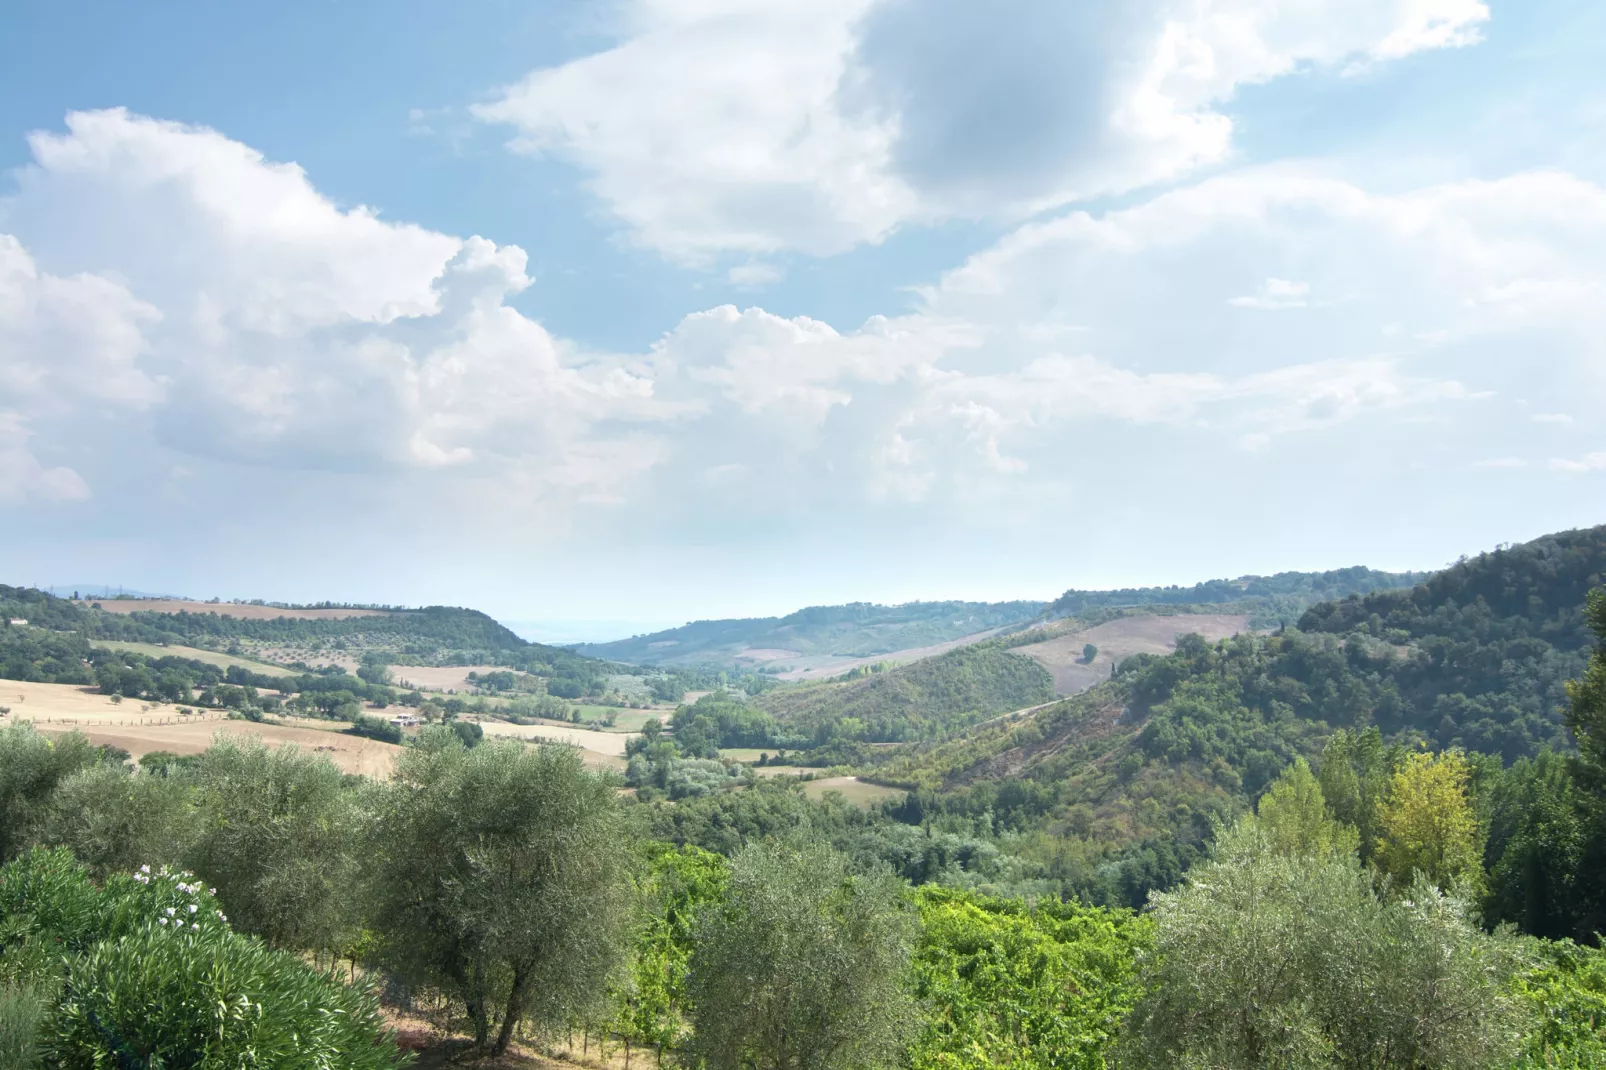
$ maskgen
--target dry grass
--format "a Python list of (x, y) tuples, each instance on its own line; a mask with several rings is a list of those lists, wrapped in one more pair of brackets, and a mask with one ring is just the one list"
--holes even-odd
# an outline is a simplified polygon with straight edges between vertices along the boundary
[(904, 664), (939, 655), (961, 647), (970, 645), (1002, 633), (1006, 628), (997, 628), (964, 636), (954, 640), (922, 647), (905, 649), (866, 657), (847, 657), (832, 655), (818, 655), (792, 660), (793, 668), (775, 675), (777, 679), (791, 681), (814, 681), (826, 679), (858, 667), (885, 662)]
[(595, 753), (623, 758), (627, 742), (636, 737), (638, 733), (592, 731), (580, 728), (547, 724), (519, 725), (498, 721), (480, 721), (486, 735), (511, 736), (526, 739), (543, 739), (565, 742)]
[[(1198, 633), (1211, 642), (1249, 630), (1248, 617), (1243, 615), (1211, 614), (1146, 614), (1121, 618), (1087, 629), (1038, 643), (1014, 648), (1013, 652), (1033, 658), (1054, 676), (1056, 691), (1064, 696), (1079, 693), (1110, 677), (1112, 663), (1140, 653), (1162, 655), (1174, 650), (1177, 639), (1183, 634)], [(1080, 661), (1086, 643), (1097, 645), (1099, 651), (1090, 665)]]
[(806, 781), (803, 785), (804, 793), (814, 799), (821, 799), (830, 791), (840, 792), (846, 801), (861, 808), (867, 808), (877, 802), (901, 800), (906, 794), (903, 790), (872, 784), (850, 776), (843, 776)]
[(214, 665), (220, 668), (238, 667), (251, 672), (272, 675), (296, 675), (301, 671), (287, 667), (183, 645), (163, 645), (124, 641), (98, 640), (92, 645), (115, 650), (139, 653), (154, 658), (169, 657), (179, 657)]
[(379, 610), (334, 608), (322, 609), (293, 609), (247, 604), (198, 602), (168, 599), (84, 599), (77, 602), (80, 607), (98, 603), (105, 612), (121, 614), (140, 612), (171, 613), (210, 613), (242, 619), (270, 620), (282, 617), (296, 619), (342, 619), (356, 617), (389, 615), (387, 611)]
[(428, 691), (468, 691), (471, 686), (466, 676), (471, 672), (482, 674), (501, 671), (512, 671), (499, 666), (489, 665), (429, 667), (423, 666), (397, 666), (391, 666), (391, 673), (396, 686), (415, 688)]

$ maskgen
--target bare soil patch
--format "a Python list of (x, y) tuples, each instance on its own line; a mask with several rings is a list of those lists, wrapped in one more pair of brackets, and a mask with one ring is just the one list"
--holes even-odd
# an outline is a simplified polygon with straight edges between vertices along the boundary
[[(1111, 677), (1113, 663), (1139, 653), (1163, 655), (1175, 649), (1177, 638), (1195, 632), (1211, 642), (1250, 630), (1247, 616), (1219, 614), (1146, 614), (1123, 618), (1039, 643), (1014, 648), (1013, 652), (1033, 658), (1054, 676), (1057, 694), (1068, 695), (1079, 693)], [(1088, 642), (1099, 648), (1091, 665), (1081, 662), (1084, 647)]]
[(188, 612), (193, 614), (210, 613), (242, 619), (272, 620), (282, 617), (298, 619), (340, 619), (356, 617), (390, 615), (385, 610), (334, 608), (296, 609), (251, 604), (198, 602), (169, 599), (86, 599), (78, 601), (78, 605), (87, 606), (97, 602), (105, 612), (121, 614), (140, 612), (173, 613)]

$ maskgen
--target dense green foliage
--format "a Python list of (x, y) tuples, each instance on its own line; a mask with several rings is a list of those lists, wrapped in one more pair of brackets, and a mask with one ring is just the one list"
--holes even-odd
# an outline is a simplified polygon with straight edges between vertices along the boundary
[(1146, 994), (1134, 1017), (1128, 1043), (1141, 1066), (1334, 1068), (1417, 1067), (1496, 1068), (1509, 1065), (1520, 1037), (1531, 1028), (1522, 1003), (1510, 990), (1522, 964), (1521, 947), (1510, 937), (1488, 935), (1477, 927), (1470, 904), (1421, 881), (1403, 897), (1383, 895), (1353, 855), (1312, 856), (1276, 850), (1263, 830), (1250, 823), (1219, 839), (1211, 859), (1192, 870), (1182, 888), (1154, 897), (1155, 947), (1142, 963)]
[(560, 745), (527, 749), (518, 741), (498, 740), (467, 750), (451, 732), (433, 728), (398, 760), (394, 787), (382, 796), (376, 829), (373, 927), (379, 937), (381, 959), (411, 981), (436, 985), (465, 1002), (480, 1049), (486, 1048), (490, 1027), (500, 1018), (494, 1051), (505, 1052), (517, 1024), (526, 1017), (549, 1028), (594, 1010), (622, 952), (627, 854), (614, 784), (583, 771), (578, 751)]
[(836, 740), (880, 742), (934, 739), (980, 720), (1053, 699), (1052, 676), (1034, 661), (999, 649), (974, 645), (852, 681), (773, 691), (757, 701), (790, 731), (823, 744)]
[[(526, 750), (504, 739), (466, 750), (448, 728), (430, 729), (390, 785), (339, 776), (324, 758), (225, 743), (198, 757), (130, 770), (69, 735), (52, 744), (23, 726), (0, 734), (0, 769), (32, 770), (16, 812), (32, 814), (16, 843), (68, 843), (94, 866), (33, 854), (0, 877), (0, 944), (0, 1044), (25, 1033), (46, 1045), (53, 1065), (82, 1065), (110, 1049), (83, 1024), (108, 1020), (150, 1052), (195, 1047), (202, 1023), (225, 1044), (341, 1046), (358, 1036), (382, 1060), (368, 997), (308, 968), (290, 949), (359, 958), (419, 991), (442, 993), (488, 1048), (525, 1018), (731, 1065), (745, 1058), (763, 1066), (1104, 1067), (1122, 1055), (1142, 1067), (1179, 1066), (1178, 1051), (1219, 1049), (1221, 1016), (1170, 1013), (1193, 1002), (1296, 1024), (1305, 1041), (1334, 1032), (1338, 1006), (1355, 1006), (1344, 1044), (1382, 1044), (1428, 989), (1438, 994), (1417, 1061), (1367, 1065), (1598, 1066), (1606, 975), (1600, 953), (1570, 944), (1488, 936), (1469, 923), (1455, 897), (1415, 888), (1403, 899), (1365, 875), (1339, 812), (1372, 818), (1384, 839), (1410, 809), (1399, 771), (1415, 768), (1368, 731), (1327, 746), (1320, 777), (1296, 762), (1261, 798), (1252, 868), (1239, 873), (1232, 839), (1217, 843), (1212, 862), (1150, 917), (1040, 898), (1034, 903), (964, 890), (967, 885), (1031, 886), (1030, 837), (957, 813), (927, 813), (917, 827), (830, 796), (814, 803), (795, 782), (750, 781), (744, 789), (630, 806), (561, 746)], [(294, 998), (271, 1027), (204, 1010), (244, 994), (266, 1006)], [(150, 889), (128, 875), (138, 854), (197, 870)], [(1504, 780), (1469, 761), (1462, 806), (1485, 805)], [(201, 928), (166, 944), (161, 928), (193, 902)], [(1266, 961), (1309, 972), (1274, 983), (1247, 964)], [(1291, 876), (1265, 860), (1296, 853), (1311, 859)], [(1000, 812), (1020, 814), (1025, 794), (995, 794)], [(315, 1010), (350, 1007), (344, 1019), (322, 1022)], [(1386, 993), (1388, 1007), (1365, 1003), (1366, 985)], [(337, 1057), (332, 1065), (390, 1065)]]
[(914, 958), (916, 996), (944, 1010), (928, 1018), (923, 1032), (908, 1053), (913, 1070), (986, 1070), (1001, 1066), (1017, 1070), (1095, 1070), (1102, 1067), (1139, 993), (1135, 975), (1136, 954), (1150, 941), (1150, 922), (1124, 912), (1113, 912), (1048, 900), (1029, 905), (1019, 900), (990, 898), (932, 886), (921, 889), (917, 897), (923, 928)]
[(726, 895), (701, 917), (690, 965), (689, 992), (694, 1030), (689, 1049), (712, 1070), (828, 1070), (890, 1064), (905, 1046), (915, 1009), (904, 984), (915, 922), (897, 882), (886, 873), (851, 873), (844, 856), (820, 844), (758, 843), (742, 848), (731, 861)]
[(885, 606), (868, 603), (811, 607), (780, 617), (698, 621), (673, 629), (609, 643), (581, 645), (578, 651), (597, 657), (641, 664), (729, 667), (751, 664), (751, 659), (741, 657), (747, 650), (780, 650), (799, 658), (815, 655), (863, 657), (937, 644), (980, 632), (1030, 621), (1044, 608), (1039, 602), (976, 603), (947, 601)]
[(1288, 572), (1267, 576), (1246, 576), (1233, 580), (1210, 580), (1188, 587), (1177, 586), (1090, 591), (1069, 590), (1047, 606), (1049, 615), (1076, 616), (1097, 609), (1142, 606), (1218, 606), (1234, 603), (1249, 603), (1258, 616), (1272, 620), (1291, 619), (1310, 604), (1386, 589), (1408, 587), (1424, 580), (1426, 573), (1390, 573), (1357, 566), (1317, 573)]
[(30, 991), (49, 1012), (36, 1016), (33, 1043), (41, 1060), (54, 1067), (154, 1066), (216, 1070), (246, 1066), (387, 1068), (401, 1063), (371, 996), (319, 973), (292, 953), (275, 951), (232, 930), (212, 892), (186, 874), (151, 868), (115, 875), (98, 887), (66, 850), (38, 850), (0, 869), (0, 980), (9, 992)]

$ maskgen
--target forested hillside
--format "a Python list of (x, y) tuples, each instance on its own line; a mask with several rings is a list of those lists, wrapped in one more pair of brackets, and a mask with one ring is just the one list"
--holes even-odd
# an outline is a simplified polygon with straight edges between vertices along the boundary
[(1052, 677), (1033, 661), (994, 647), (964, 647), (908, 665), (864, 674), (850, 680), (774, 690), (756, 700), (782, 724), (823, 744), (839, 739), (890, 742), (939, 738), (983, 719), (1053, 699)]
[(776, 652), (776, 656), (797, 658), (819, 655), (866, 657), (951, 641), (971, 634), (1032, 620), (1043, 609), (1043, 603), (1026, 601), (992, 603), (945, 601), (886, 606), (867, 603), (810, 607), (782, 617), (695, 621), (682, 627), (604, 644), (584, 644), (576, 650), (597, 657), (642, 664), (731, 666), (754, 663), (747, 651)]
[(1233, 579), (1210, 580), (1188, 587), (1175, 586), (1101, 590), (1068, 590), (1048, 605), (1045, 613), (1052, 616), (1078, 616), (1097, 609), (1150, 606), (1221, 606), (1240, 603), (1256, 626), (1277, 626), (1281, 621), (1293, 619), (1314, 603), (1388, 589), (1407, 588), (1425, 579), (1430, 574), (1419, 572), (1391, 573), (1358, 566), (1320, 572), (1286, 572), (1268, 576), (1249, 575)]
[[(75, 635), (87, 641), (112, 640), (181, 645), (220, 650), (267, 651), (270, 659), (285, 662), (323, 657), (343, 657), (354, 664), (365, 656), (392, 664), (498, 664), (542, 674), (587, 678), (611, 672), (603, 663), (562, 649), (525, 641), (481, 611), (452, 607), (393, 609), (337, 619), (296, 616), (292, 610), (273, 617), (271, 607), (250, 606), (255, 616), (229, 612), (227, 605), (206, 612), (105, 611), (97, 604), (80, 604), (35, 590), (0, 585), (0, 616), (27, 620), (36, 630)], [(70, 641), (34, 635), (31, 642), (47, 644)], [(21, 640), (21, 632), (10, 640), (13, 646)]]
[(1566, 682), (1581, 675), (1592, 640), (1585, 611), (1588, 592), (1606, 584), (1606, 527), (1564, 533), (1466, 560), (1408, 592), (1384, 593), (1314, 607), (1300, 622), (1306, 627), (1268, 636), (1243, 635), (1214, 644), (1186, 638), (1171, 657), (1137, 656), (1122, 664), (1115, 680), (1023, 718), (973, 728), (948, 739), (884, 752), (873, 776), (914, 789), (909, 816), (964, 815), (1029, 834), (1019, 849), (1042, 872), (1097, 898), (1141, 903), (1149, 887), (1169, 885), (1204, 850), (1214, 821), (1245, 810), (1282, 768), (1299, 755), (1318, 759), (1337, 733), (1375, 734), (1380, 746), (1463, 748), (1498, 766), (1573, 749), (1566, 719)]

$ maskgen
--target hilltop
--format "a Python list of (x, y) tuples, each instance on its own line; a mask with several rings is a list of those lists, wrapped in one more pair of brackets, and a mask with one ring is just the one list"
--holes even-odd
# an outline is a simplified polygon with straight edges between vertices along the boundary
[(816, 680), (879, 661), (910, 662), (947, 653), (950, 649), (1069, 617), (1090, 627), (1137, 609), (1162, 613), (1219, 611), (1245, 616), (1247, 627), (1271, 628), (1292, 620), (1314, 602), (1416, 584), (1427, 573), (1390, 573), (1359, 566), (1322, 572), (1295, 572), (1204, 581), (1189, 587), (1170, 586), (1104, 590), (1068, 590), (1052, 601), (967, 602), (935, 601), (888, 606), (865, 602), (808, 607), (782, 617), (699, 620), (680, 627), (606, 643), (582, 644), (572, 649), (590, 656), (632, 664), (755, 670), (791, 680)]
[(808, 607), (782, 617), (701, 620), (676, 628), (608, 643), (575, 646), (577, 652), (611, 660), (643, 664), (744, 668), (763, 667), (778, 671), (815, 667), (829, 662), (877, 657), (948, 642), (1031, 621), (1041, 613), (1045, 603), (1029, 601), (991, 603), (940, 601), (888, 606), (866, 603)]

